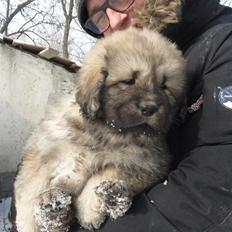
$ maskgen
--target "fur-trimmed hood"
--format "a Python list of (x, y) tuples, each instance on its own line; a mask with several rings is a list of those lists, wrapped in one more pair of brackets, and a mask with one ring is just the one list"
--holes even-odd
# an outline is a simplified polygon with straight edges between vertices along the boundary
[(142, 12), (138, 12), (138, 16), (140, 19), (142, 25), (141, 26), (156, 30), (164, 34), (179, 45), (181, 46), (190, 38), (188, 37), (196, 36), (197, 33), (201, 32), (202, 28), (204, 28), (206, 24), (219, 15), (223, 8), (219, 4), (220, 0), (146, 0), (146, 7)]
[(138, 16), (140, 20), (141, 24), (142, 27), (146, 27), (150, 29), (154, 29), (160, 32), (170, 24), (175, 24), (179, 22), (181, 18), (181, 16), (182, 0), (146, 0), (144, 10), (138, 12)]

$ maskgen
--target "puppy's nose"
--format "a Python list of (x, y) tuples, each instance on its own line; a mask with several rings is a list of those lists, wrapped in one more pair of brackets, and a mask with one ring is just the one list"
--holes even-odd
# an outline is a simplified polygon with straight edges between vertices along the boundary
[(139, 106), (140, 112), (141, 110), (142, 115), (147, 116), (152, 116), (158, 109), (158, 107), (153, 103), (141, 103)]

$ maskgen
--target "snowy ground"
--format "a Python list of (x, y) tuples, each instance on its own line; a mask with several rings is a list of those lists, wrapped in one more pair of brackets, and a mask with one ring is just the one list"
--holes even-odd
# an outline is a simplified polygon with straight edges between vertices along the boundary
[(8, 213), (10, 208), (11, 198), (9, 197), (10, 198), (6, 198), (0, 199), (0, 232), (9, 232), (10, 230), (10, 223), (8, 219)]
[(10, 223), (8, 219), (8, 215), (10, 208), (11, 202), (11, 198), (13, 187), (13, 183), (15, 174), (13, 173), (0, 173), (0, 232), (9, 232), (10, 230)]

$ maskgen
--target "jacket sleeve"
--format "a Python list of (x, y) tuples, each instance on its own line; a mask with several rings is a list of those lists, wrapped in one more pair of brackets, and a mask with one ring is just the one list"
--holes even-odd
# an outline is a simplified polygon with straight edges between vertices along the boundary
[(227, 232), (232, 231), (232, 105), (232, 26), (229, 25), (220, 30), (210, 39), (212, 39), (207, 56), (207, 62), (202, 73), (202, 90), (204, 101), (202, 108), (189, 116), (186, 126), (190, 131), (184, 131), (184, 136), (194, 139), (192, 145), (184, 151), (184, 158), (179, 164), (177, 168), (169, 174), (167, 182), (158, 185), (154, 187), (146, 194), (143, 193), (136, 198), (132, 207), (125, 217), (120, 218), (115, 221), (108, 221), (100, 231), (105, 232), (171, 232)]

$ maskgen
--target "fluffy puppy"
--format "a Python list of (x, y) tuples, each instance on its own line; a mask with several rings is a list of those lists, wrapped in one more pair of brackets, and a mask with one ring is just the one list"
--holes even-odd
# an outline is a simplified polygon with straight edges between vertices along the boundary
[(184, 61), (181, 54), (173, 44), (159, 34), (145, 29), (141, 30), (131, 28), (124, 31), (115, 32), (112, 36), (99, 40), (87, 57), (77, 79), (76, 88), (76, 93), (63, 96), (58, 104), (53, 105), (38, 129), (28, 141), (22, 163), (15, 182), (15, 197), (17, 214), (16, 221), (18, 232), (24, 232), (53, 231), (58, 232), (69, 230), (69, 222), (73, 212), (81, 225), (87, 229), (99, 228), (107, 216), (114, 218), (121, 216), (129, 209), (133, 196), (159, 182), (167, 175), (170, 159), (166, 142), (166, 134), (175, 112), (183, 95), (184, 83)]

